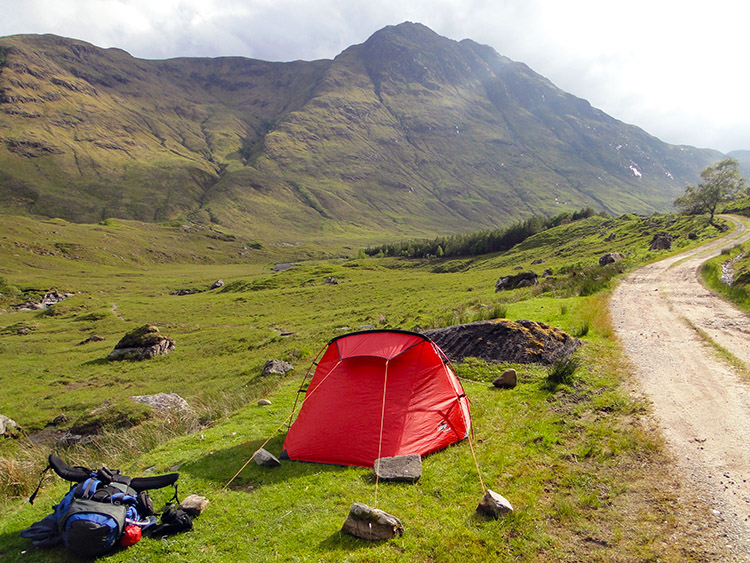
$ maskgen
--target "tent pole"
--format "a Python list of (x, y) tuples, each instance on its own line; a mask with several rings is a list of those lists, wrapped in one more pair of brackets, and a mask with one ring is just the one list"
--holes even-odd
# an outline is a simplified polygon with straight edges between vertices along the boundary
[[(380, 431), (379, 436), (378, 455), (375, 462), (378, 463), (382, 453), (382, 445), (385, 409), (388, 372), (389, 360), (386, 359), (384, 376), (383, 393), (381, 409)], [(377, 508), (378, 498), (379, 470), (379, 466), (377, 471), (375, 471), (376, 476), (375, 491), (375, 497), (374, 508)]]

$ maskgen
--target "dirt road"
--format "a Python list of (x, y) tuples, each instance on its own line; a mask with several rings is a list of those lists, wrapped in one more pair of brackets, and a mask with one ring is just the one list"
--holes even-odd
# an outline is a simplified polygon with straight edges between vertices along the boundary
[[(710, 507), (705, 522), (717, 528), (720, 536), (726, 535), (722, 561), (750, 561), (750, 375), (750, 316), (728, 304), (702, 286), (698, 280), (697, 270), (705, 260), (720, 253), (721, 249), (750, 238), (750, 229), (739, 222), (736, 231), (723, 239), (700, 248), (641, 268), (624, 280), (614, 292), (611, 302), (613, 325), (634, 367), (637, 383), (653, 405), (653, 413), (674, 456), (685, 490), (693, 492)], [(707, 337), (738, 359), (733, 364), (721, 359), (716, 348), (707, 342)], [(743, 362), (746, 369), (736, 367)]]

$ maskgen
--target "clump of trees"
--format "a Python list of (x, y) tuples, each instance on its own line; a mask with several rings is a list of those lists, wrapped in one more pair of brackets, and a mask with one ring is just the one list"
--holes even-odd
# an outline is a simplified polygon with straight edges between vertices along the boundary
[(684, 194), (675, 200), (674, 205), (682, 214), (695, 215), (709, 213), (709, 223), (715, 227), (722, 228), (714, 222), (715, 213), (719, 204), (736, 199), (747, 187), (746, 182), (739, 172), (739, 163), (734, 158), (727, 158), (705, 168), (700, 174), (702, 181), (696, 186), (688, 185)]
[(533, 235), (553, 227), (587, 218), (596, 214), (593, 208), (588, 207), (572, 213), (563, 213), (550, 217), (533, 217), (519, 222), (506, 228), (481, 231), (473, 233), (440, 237), (430, 240), (410, 240), (366, 248), (363, 253), (369, 256), (401, 256), (410, 258), (475, 256), (508, 250)]

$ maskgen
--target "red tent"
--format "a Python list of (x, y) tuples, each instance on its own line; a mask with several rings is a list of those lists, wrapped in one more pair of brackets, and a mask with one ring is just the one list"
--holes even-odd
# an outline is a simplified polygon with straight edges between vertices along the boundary
[(292, 425), (284, 443), (285, 457), (296, 460), (346, 465), (371, 466), (378, 457), (412, 454), (427, 455), (465, 438), (470, 428), (470, 415), (468, 401), (460, 383), (439, 348), (425, 336), (411, 332), (391, 330), (376, 330), (343, 335), (332, 340), (320, 360), (311, 381), (298, 417)]

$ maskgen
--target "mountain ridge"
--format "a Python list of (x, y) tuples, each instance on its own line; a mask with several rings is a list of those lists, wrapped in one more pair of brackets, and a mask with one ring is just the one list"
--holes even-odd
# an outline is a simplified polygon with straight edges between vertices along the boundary
[(472, 230), (589, 205), (612, 213), (664, 211), (703, 167), (722, 156), (716, 151), (669, 145), (592, 107), (587, 101), (563, 92), (523, 63), (513, 61), (469, 39), (454, 42), (420, 24), (406, 23), (384, 28), (362, 43), (348, 47), (332, 60), (273, 62), (238, 57), (137, 60), (119, 48), (102, 49), (81, 41), (49, 35), (0, 37), (0, 209), (92, 223), (112, 216), (154, 222), (175, 219), (220, 223), (258, 237), (278, 238), (280, 229), (289, 237), (345, 236), (349, 233), (419, 235)]

